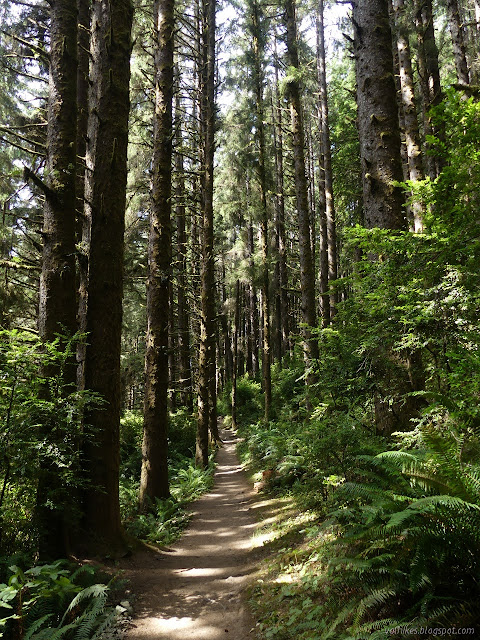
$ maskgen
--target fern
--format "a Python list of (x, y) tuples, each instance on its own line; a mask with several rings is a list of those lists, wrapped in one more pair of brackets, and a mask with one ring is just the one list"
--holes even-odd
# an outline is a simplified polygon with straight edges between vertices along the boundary
[(355, 602), (351, 602), (343, 608), (329, 627), (327, 631), (321, 636), (321, 640), (328, 640), (329, 638), (336, 637), (335, 633), (338, 627), (347, 620), (351, 617), (355, 610)]
[(380, 605), (384, 605), (393, 598), (398, 597), (398, 594), (396, 590), (390, 587), (385, 587), (376, 590), (370, 593), (359, 602), (357, 606), (354, 620), (354, 624), (357, 624), (363, 617), (367, 611)]
[(55, 628), (47, 628), (42, 630), (38, 633), (32, 636), (31, 635), (31, 640), (60, 640), (66, 637), (68, 633), (76, 627), (76, 622), (71, 623), (60, 627)]
[(479, 450), (472, 434), (459, 434), (427, 425), (420, 428), (424, 449), (416, 451), (389, 451), (372, 458), (362, 456), (358, 475), (361, 481), (346, 483), (336, 492), (338, 499), (346, 502), (330, 516), (339, 529), (339, 537), (333, 544), (334, 557), (329, 565), (340, 593), (342, 588), (350, 594), (347, 607), (340, 599), (329, 599), (333, 611), (325, 610), (330, 630), (324, 637), (384, 638), (391, 629), (435, 625), (479, 622), (478, 603), (480, 592), (480, 470), (474, 459), (464, 462), (462, 458), (468, 443), (470, 452)]
[(34, 634), (51, 618), (53, 614), (48, 614), (34, 621), (29, 627), (23, 639), (24, 640), (30, 640), (34, 637), (36, 637)]
[(84, 600), (90, 597), (94, 598), (99, 602), (105, 604), (108, 590), (108, 586), (104, 584), (94, 584), (84, 589), (77, 594), (68, 607), (65, 615), (76, 607)]
[(118, 616), (116, 611), (113, 609), (105, 613), (100, 617), (92, 617), (88, 620), (82, 621), (77, 630), (75, 636), (75, 640), (98, 640), (107, 629), (115, 624)]
[[(0, 622), (0, 627), (5, 627), (7, 634), (22, 634), (25, 628), (24, 640), (90, 640), (100, 637), (101, 630), (106, 628), (116, 619), (116, 610), (107, 607), (107, 599), (110, 585), (97, 583), (83, 588), (73, 581), (82, 574), (94, 575), (94, 570), (76, 569), (73, 573), (63, 560), (50, 565), (39, 565), (24, 572), (16, 566), (11, 567), (12, 575), (9, 582), (2, 591), (3, 599), (11, 601), (14, 607), (6, 603), (14, 613)], [(17, 615), (19, 602), (21, 605), (21, 615)], [(22, 629), (17, 628), (21, 619)]]

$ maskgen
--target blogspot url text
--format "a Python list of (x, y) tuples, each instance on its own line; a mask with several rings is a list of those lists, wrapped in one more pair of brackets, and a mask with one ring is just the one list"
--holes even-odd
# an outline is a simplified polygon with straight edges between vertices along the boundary
[(475, 636), (475, 628), (471, 627), (437, 627), (439, 628), (431, 627), (420, 627), (416, 628), (406, 627), (397, 627), (390, 630), (390, 635), (417, 636), (422, 636), (443, 637), (464, 635), (469, 636), (467, 635)]

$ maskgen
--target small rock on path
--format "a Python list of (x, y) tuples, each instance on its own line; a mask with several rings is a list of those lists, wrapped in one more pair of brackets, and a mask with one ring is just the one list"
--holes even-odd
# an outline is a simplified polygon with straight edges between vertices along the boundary
[(255, 527), (254, 514), (250, 509), (253, 499), (253, 492), (238, 461), (235, 450), (235, 436), (229, 431), (222, 431), (223, 445), (217, 453), (217, 465), (213, 490), (194, 503), (192, 520), (180, 539), (171, 549), (142, 551), (123, 561), (121, 566), (131, 583), (131, 590), (137, 597), (133, 625), (126, 634), (125, 640), (220, 640), (248, 640), (253, 623), (244, 604), (243, 591), (254, 568), (252, 549), (252, 537)]

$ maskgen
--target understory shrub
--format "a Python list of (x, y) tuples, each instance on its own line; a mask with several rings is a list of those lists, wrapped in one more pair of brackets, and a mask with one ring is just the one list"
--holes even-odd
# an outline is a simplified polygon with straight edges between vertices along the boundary
[[(479, 436), (472, 432), (460, 433), (452, 428), (442, 428), (429, 424), (421, 427), (416, 436), (419, 440), (419, 448), (386, 452), (374, 457), (365, 457), (358, 462), (362, 482), (343, 484), (337, 491), (338, 509), (331, 514), (338, 536), (330, 547), (334, 557), (331, 563), (331, 594), (322, 610), (322, 638), (370, 638), (399, 637), (422, 627), (470, 627), (480, 623), (478, 604), (480, 600), (480, 458), (478, 454)], [(347, 605), (344, 600), (346, 590), (350, 594)]]
[[(79, 442), (89, 437), (91, 427), (81, 421), (86, 409), (101, 404), (99, 397), (91, 392), (76, 392), (65, 381), (65, 370), (68, 362), (74, 358), (78, 335), (71, 337), (60, 336), (52, 342), (42, 343), (31, 333), (14, 330), (0, 332), (0, 556), (7, 557), (21, 550), (34, 556), (38, 536), (37, 524), (34, 519), (37, 485), (43, 469), (48, 468), (55, 479), (44, 498), (47, 509), (60, 511), (67, 522), (74, 522), (78, 514), (76, 502), (72, 498), (82, 486)], [(41, 377), (40, 373), (46, 369), (56, 371), (55, 375)]]
[(9, 568), (8, 582), (0, 584), (0, 637), (11, 640), (97, 640), (105, 630), (113, 625), (117, 617), (117, 609), (107, 601), (112, 587), (111, 579), (107, 584), (99, 582), (94, 568), (86, 565), (76, 567), (64, 560), (59, 560), (52, 564), (38, 565), (24, 571), (19, 566), (13, 565)]
[[(142, 455), (143, 421), (143, 412), (136, 410), (126, 410), (121, 418), (120, 437), (121, 476), (125, 478), (133, 477), (138, 480), (140, 476)], [(196, 432), (196, 418), (184, 407), (170, 413), (168, 431), (168, 455), (170, 464), (174, 466), (184, 458), (193, 457), (195, 452)]]
[(134, 537), (158, 544), (169, 544), (176, 539), (183, 530), (190, 519), (186, 506), (207, 491), (213, 484), (214, 461), (212, 453), (208, 469), (204, 470), (196, 467), (191, 458), (182, 458), (177, 456), (175, 465), (170, 472), (170, 487), (171, 497), (163, 500), (157, 499), (155, 505), (155, 511), (147, 514), (138, 514), (138, 498), (139, 482), (133, 478), (122, 478), (120, 484), (120, 503), (123, 523), (128, 533)]

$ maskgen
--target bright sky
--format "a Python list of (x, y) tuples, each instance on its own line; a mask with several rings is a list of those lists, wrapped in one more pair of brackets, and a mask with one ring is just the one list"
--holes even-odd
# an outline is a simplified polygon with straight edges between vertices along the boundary
[[(334, 4), (325, 6), (325, 34), (327, 53), (327, 65), (329, 57), (335, 55), (335, 46), (337, 42), (341, 43), (344, 39), (342, 32), (338, 25), (341, 19), (347, 17), (350, 10), (350, 5), (342, 4)], [(301, 31), (305, 34), (308, 43), (314, 51), (316, 47), (315, 19), (315, 15), (310, 15), (303, 22), (300, 27)], [(222, 27), (235, 19), (236, 13), (231, 4), (227, 0), (217, 14), (217, 24), (222, 32)], [(220, 109), (225, 110), (231, 105), (234, 98), (233, 93), (221, 88), (218, 99)], [(220, 50), (219, 60), (220, 68), (231, 57), (235, 50), (229, 45), (228, 38)]]

